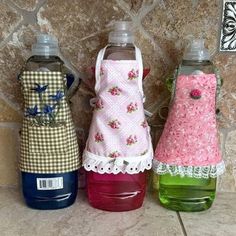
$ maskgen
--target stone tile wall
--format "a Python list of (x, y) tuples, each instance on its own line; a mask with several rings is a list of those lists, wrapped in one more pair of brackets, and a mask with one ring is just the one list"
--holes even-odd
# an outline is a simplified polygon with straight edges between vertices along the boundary
[[(169, 94), (164, 84), (165, 78), (171, 74), (180, 61), (182, 56), (184, 47), (189, 39), (193, 36), (206, 38), (206, 44), (209, 49), (215, 64), (219, 68), (224, 81), (219, 107), (221, 111), (219, 118), (219, 127), (222, 150), (227, 167), (227, 173), (219, 179), (219, 190), (236, 192), (236, 82), (236, 54), (217, 54), (217, 46), (220, 15), (221, 1), (215, 0), (110, 0), (72, 0), (68, 1), (60, 0), (1, 0), (0, 5), (0, 66), (1, 70), (0, 85), (0, 186), (17, 186), (19, 182), (17, 166), (17, 161), (19, 149), (19, 134), (22, 118), (22, 97), (16, 77), (25, 61), (30, 55), (30, 48), (35, 39), (35, 35), (42, 31), (54, 34), (59, 40), (62, 57), (68, 66), (76, 72), (80, 71), (83, 83), (72, 100), (73, 115), (78, 132), (79, 140), (85, 140), (87, 135), (92, 113), (89, 104), (89, 100), (93, 95), (92, 84), (87, 73), (89, 67), (94, 64), (96, 56), (100, 48), (105, 46), (111, 25), (116, 20), (132, 20), (136, 27), (136, 44), (142, 49), (145, 67), (151, 67), (151, 73), (145, 81), (144, 86), (147, 99), (145, 106), (149, 110), (156, 113), (159, 107), (168, 104)], [(157, 114), (151, 120), (154, 145), (157, 141), (163, 128), (164, 121)]]

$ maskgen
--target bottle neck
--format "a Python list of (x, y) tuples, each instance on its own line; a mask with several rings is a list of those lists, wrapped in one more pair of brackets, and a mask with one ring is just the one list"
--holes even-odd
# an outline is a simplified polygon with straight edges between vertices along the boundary
[(134, 44), (130, 43), (109, 43), (107, 46), (104, 57), (104, 59), (119, 60), (135, 60), (135, 49)]
[(209, 60), (185, 60), (183, 59), (181, 64), (184, 66), (207, 66), (212, 65), (212, 62)]
[(179, 74), (189, 75), (194, 74), (202, 74), (200, 73), (209, 74), (213, 74), (214, 72), (214, 68), (213, 63), (209, 60), (202, 60), (204, 61), (196, 60), (183, 60), (179, 68)]
[(32, 60), (36, 62), (38, 61), (39, 62), (41, 61), (45, 62), (52, 61), (61, 61), (61, 60), (58, 56), (54, 55), (33, 55), (28, 59), (31, 60)]
[(110, 43), (109, 41), (108, 47), (124, 47), (122, 48), (129, 47), (134, 47), (134, 44), (132, 43)]

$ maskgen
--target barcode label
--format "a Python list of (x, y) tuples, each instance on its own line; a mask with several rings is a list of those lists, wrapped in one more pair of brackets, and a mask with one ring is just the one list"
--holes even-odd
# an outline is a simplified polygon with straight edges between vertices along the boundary
[(37, 178), (37, 190), (50, 190), (63, 189), (63, 177), (57, 177), (53, 178)]

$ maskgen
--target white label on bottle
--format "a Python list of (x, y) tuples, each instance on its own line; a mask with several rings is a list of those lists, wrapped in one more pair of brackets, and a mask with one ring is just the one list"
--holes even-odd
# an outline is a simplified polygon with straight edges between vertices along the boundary
[(52, 178), (37, 178), (37, 190), (52, 190), (63, 189), (63, 177), (56, 177)]

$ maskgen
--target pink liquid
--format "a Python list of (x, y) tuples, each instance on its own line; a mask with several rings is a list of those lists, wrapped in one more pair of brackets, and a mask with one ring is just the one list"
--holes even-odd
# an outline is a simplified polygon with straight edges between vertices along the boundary
[(121, 174), (123, 173), (115, 174), (99, 174), (91, 171), (87, 173), (87, 187), (89, 203), (95, 208), (110, 211), (116, 211), (114, 212), (122, 211), (127, 211), (136, 209), (142, 206), (146, 190), (146, 172), (141, 172), (137, 174)]

